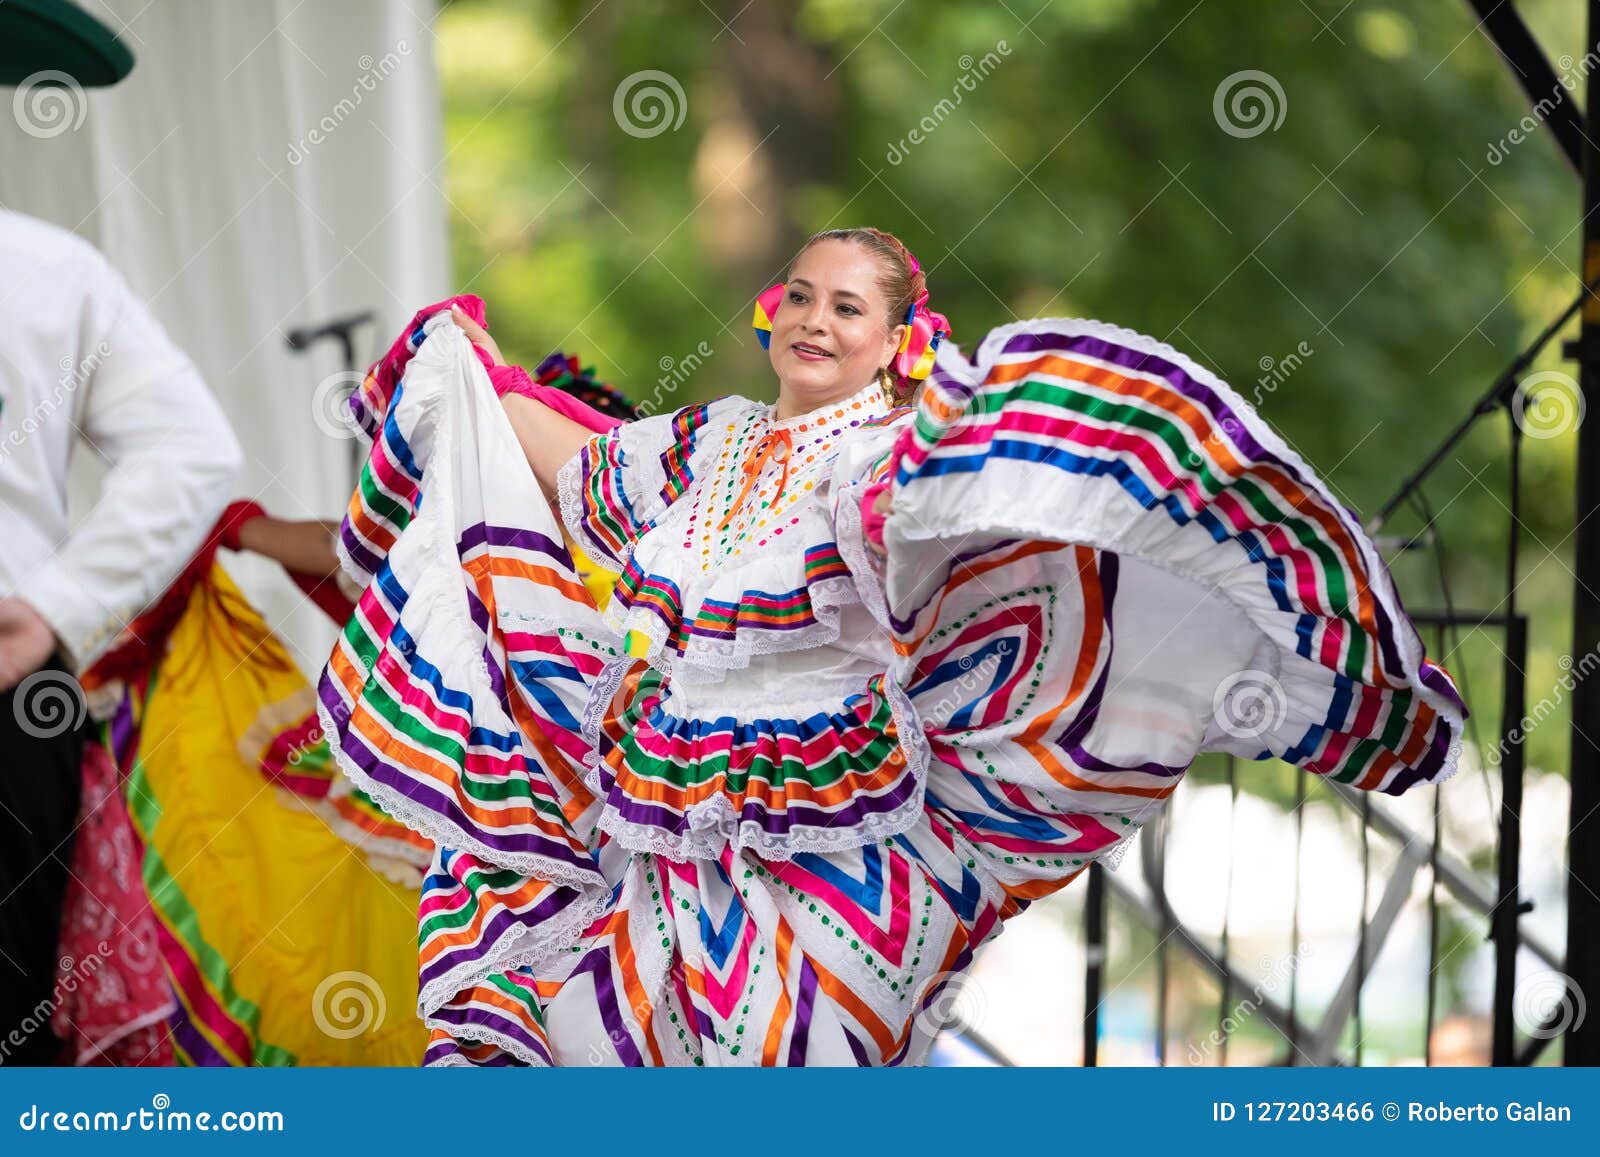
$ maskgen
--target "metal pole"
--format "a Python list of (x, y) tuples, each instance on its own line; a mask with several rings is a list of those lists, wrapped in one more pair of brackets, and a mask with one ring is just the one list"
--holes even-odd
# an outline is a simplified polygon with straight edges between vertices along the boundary
[(1088, 874), (1088, 888), (1085, 905), (1086, 946), (1085, 995), (1083, 1029), (1083, 1067), (1095, 1067), (1097, 1063), (1100, 1006), (1106, 957), (1106, 920), (1104, 867), (1097, 861), (1091, 861)]
[[(1600, 839), (1595, 839), (1593, 811), (1600, 806), (1600, 754), (1593, 737), (1600, 737), (1600, 680), (1579, 680), (1571, 701), (1571, 805), (1568, 847), (1568, 923), (1567, 972), (1581, 993), (1600, 994)], [(1573, 657), (1586, 656), (1600, 646), (1600, 599), (1590, 589), (1600, 577), (1600, 521), (1592, 517), (1600, 505), (1600, 421), (1581, 422), (1578, 433), (1573, 630)], [(1584, 140), (1583, 268), (1586, 283), (1600, 273), (1600, 147), (1589, 133)], [(1600, 397), (1600, 303), (1591, 297), (1583, 309), (1580, 342), (1580, 385), (1584, 399)], [(1569, 1065), (1600, 1065), (1600, 1016), (1588, 1016), (1567, 1031), (1564, 1061)], [(1589, 124), (1600, 123), (1600, 86), (1592, 75), (1586, 82), (1586, 119)], [(1600, 0), (1588, 0), (1588, 44), (1600, 39)]]
[(1523, 724), (1525, 712), (1525, 670), (1527, 659), (1526, 619), (1516, 615), (1507, 628), (1503, 679), (1501, 788), (1502, 792), (1499, 825), (1497, 898), (1490, 920), (1495, 959), (1495, 973), (1492, 1024), (1492, 1065), (1501, 1066), (1515, 1065), (1514, 997), (1519, 939), (1518, 919), (1526, 909), (1519, 896), (1520, 840), (1520, 811), (1523, 805), (1523, 743), (1509, 740)]
[(1581, 172), (1584, 124), (1576, 108), (1576, 102), (1518, 13), (1515, 3), (1504, 0), (1468, 0), (1479, 19), (1479, 27), (1506, 61), (1525, 94), (1542, 115), (1543, 122), (1553, 134), (1564, 157), (1576, 172)]

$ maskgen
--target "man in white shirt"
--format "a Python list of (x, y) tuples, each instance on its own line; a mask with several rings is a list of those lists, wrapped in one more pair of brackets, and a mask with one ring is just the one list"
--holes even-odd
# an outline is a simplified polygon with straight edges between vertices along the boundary
[[(63, 229), (0, 210), (0, 1034), (0, 1064), (51, 1063), (57, 1046), (49, 1031), (60, 917), (78, 808), (86, 710), (73, 674), (88, 666), (129, 622), (158, 597), (199, 546), (232, 492), (242, 459), (240, 446), (194, 366), (98, 250)], [(99, 60), (85, 60), (82, 46), (109, 32), (58, 0), (3, 5), (0, 34), (0, 83), (10, 83), (32, 63), (40, 70), (63, 66), (86, 83), (112, 83), (131, 67), (131, 56), (104, 40)], [(96, 504), (75, 526), (68, 524), (68, 457), (81, 446), (108, 465)], [(50, 40), (57, 22), (63, 31), (56, 56)], [(42, 1028), (18, 1035), (19, 1024), (41, 1024)]]

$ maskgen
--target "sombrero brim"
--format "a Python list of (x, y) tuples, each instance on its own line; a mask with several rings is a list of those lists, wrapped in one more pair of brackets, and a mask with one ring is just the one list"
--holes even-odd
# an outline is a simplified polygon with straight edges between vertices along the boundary
[(128, 75), (134, 64), (133, 55), (116, 34), (94, 17), (66, 0), (0, 0), (0, 85), (17, 85), (42, 73), (57, 73), (84, 88), (113, 85)]

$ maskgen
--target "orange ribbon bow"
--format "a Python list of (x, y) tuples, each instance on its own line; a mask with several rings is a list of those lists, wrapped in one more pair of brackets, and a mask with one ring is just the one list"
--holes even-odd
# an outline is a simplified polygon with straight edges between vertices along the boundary
[(718, 531), (726, 529), (756, 485), (762, 470), (769, 461), (779, 462), (783, 467), (777, 490), (772, 500), (774, 506), (786, 487), (789, 475), (789, 463), (793, 448), (791, 432), (786, 428), (767, 431), (758, 442), (754, 454), (743, 463), (744, 483), (728, 511), (717, 526)]

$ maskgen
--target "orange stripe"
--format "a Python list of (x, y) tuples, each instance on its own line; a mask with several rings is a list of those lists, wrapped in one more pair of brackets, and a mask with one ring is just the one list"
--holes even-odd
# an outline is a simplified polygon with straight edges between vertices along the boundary
[(1056, 880), (1042, 879), (1015, 885), (1001, 884), (1002, 889), (1013, 898), (1030, 901), (1055, 892), (1068, 885), (1086, 870), (1089, 865), (1085, 865)]
[(608, 926), (614, 937), (612, 953), (617, 972), (622, 976), (625, 990), (631, 1003), (630, 1010), (643, 1036), (654, 1064), (659, 1067), (665, 1064), (651, 1027), (655, 1013), (654, 1006), (643, 989), (639, 978), (635, 951), (632, 945), (625, 912), (615, 912)]
[(1076, 545), (1077, 573), (1084, 603), (1084, 630), (1068, 694), (1058, 705), (1043, 713), (1018, 737), (1018, 741), (1045, 769), (1058, 782), (1073, 789), (1158, 799), (1167, 797), (1176, 787), (1176, 783), (1157, 788), (1114, 786), (1108, 783), (1084, 780), (1066, 768), (1043, 739), (1061, 713), (1081, 698), (1097, 666), (1104, 629), (1103, 596), (1095, 554), (1091, 548)]
[[(547, 881), (526, 876), (523, 884), (508, 892), (501, 892), (486, 886), (475, 887), (457, 880), (458, 887), (470, 893), (474, 911), (469, 924), (453, 931), (439, 933), (429, 937), (420, 948), (425, 965), (452, 948), (475, 942), (479, 939), (483, 925), (498, 908), (518, 907), (532, 903), (556, 886)], [(486, 865), (483, 870), (487, 874), (490, 870)], [(488, 897), (490, 902), (485, 902), (483, 897)]]
[(844, 983), (827, 970), (809, 953), (806, 958), (818, 976), (819, 987), (837, 1004), (848, 1011), (869, 1033), (879, 1048), (881, 1058), (886, 1058), (898, 1047), (898, 1043), (886, 1024), (876, 1016), (860, 997)]
[(762, 1057), (762, 1064), (769, 1067), (777, 1064), (783, 1036), (792, 1005), (788, 993), (788, 966), (794, 938), (792, 929), (787, 921), (780, 914), (777, 933), (774, 960), (780, 980), (779, 1000), (774, 1010), (764, 1042)]
[[(462, 561), (461, 568), (472, 577), (482, 599), (489, 586), (487, 576), (524, 580), (554, 589), (570, 600), (593, 606), (593, 600), (585, 586), (580, 582), (565, 578), (559, 570), (546, 564), (532, 564), (520, 559), (481, 553), (471, 559)], [(491, 600), (485, 598), (486, 605), (491, 605)]]

